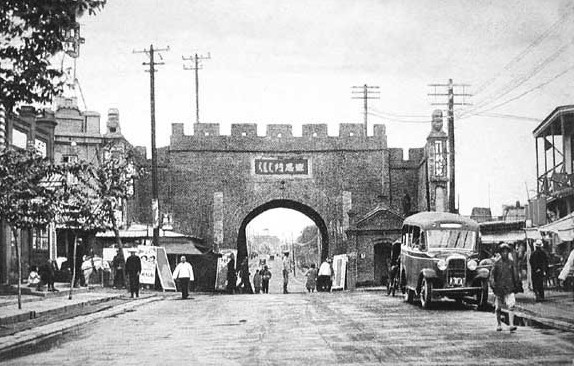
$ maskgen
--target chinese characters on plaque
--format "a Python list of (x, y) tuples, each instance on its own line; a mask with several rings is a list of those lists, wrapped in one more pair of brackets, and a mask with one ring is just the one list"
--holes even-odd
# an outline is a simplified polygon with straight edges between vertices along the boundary
[(255, 175), (309, 175), (309, 163), (308, 159), (302, 158), (263, 158), (259, 159), (255, 159)]

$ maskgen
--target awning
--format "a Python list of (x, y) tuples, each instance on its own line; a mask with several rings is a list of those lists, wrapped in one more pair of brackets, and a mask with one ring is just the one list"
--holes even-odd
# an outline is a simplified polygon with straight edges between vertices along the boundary
[(482, 234), (481, 239), (482, 242), (488, 244), (495, 244), (501, 242), (513, 243), (518, 241), (522, 241), (526, 239), (526, 233), (523, 229), (518, 231), (511, 231), (496, 233)]
[(526, 237), (528, 239), (536, 240), (538, 239), (542, 240), (542, 236), (540, 232), (537, 228), (527, 228), (529, 229), (525, 229)]
[(197, 255), (201, 255), (204, 253), (198, 249), (194, 244), (190, 242), (184, 243), (173, 243), (165, 242), (160, 239), (160, 246), (165, 248), (167, 254), (174, 254)]
[(557, 235), (561, 241), (570, 241), (574, 240), (574, 213), (572, 213), (560, 219), (538, 228), (539, 232), (552, 233)]

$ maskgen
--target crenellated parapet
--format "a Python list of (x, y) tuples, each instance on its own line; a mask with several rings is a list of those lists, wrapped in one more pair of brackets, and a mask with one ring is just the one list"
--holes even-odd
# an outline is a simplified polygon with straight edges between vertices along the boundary
[(344, 123), (339, 125), (339, 136), (329, 136), (327, 124), (303, 124), (301, 136), (293, 136), (293, 126), (289, 124), (271, 124), (266, 126), (266, 136), (257, 135), (257, 124), (250, 123), (242, 124), (231, 124), (231, 135), (220, 135), (220, 125), (216, 123), (206, 123), (194, 124), (194, 131), (192, 135), (184, 134), (184, 123), (173, 123), (170, 144), (170, 150), (187, 150), (196, 151), (200, 150), (223, 151), (275, 151), (279, 149), (283, 151), (323, 151), (340, 150), (379, 150), (388, 148), (385, 125), (373, 125), (373, 136), (365, 136), (364, 125), (360, 123)]
[(390, 163), (392, 168), (416, 168), (423, 161), (424, 155), (424, 148), (412, 148), (408, 150), (408, 157), (405, 161), (403, 149), (399, 148), (389, 148), (389, 157)]

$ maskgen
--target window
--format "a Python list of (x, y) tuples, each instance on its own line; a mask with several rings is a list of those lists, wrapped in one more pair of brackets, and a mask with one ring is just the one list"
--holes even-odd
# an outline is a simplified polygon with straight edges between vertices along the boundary
[(429, 230), (427, 233), (428, 244), (429, 248), (437, 248), (460, 249), (466, 249), (470, 250), (474, 249), (476, 241), (476, 232), (467, 230)]
[(37, 229), (33, 231), (32, 246), (34, 250), (48, 250), (49, 248), (48, 231), (45, 229)]

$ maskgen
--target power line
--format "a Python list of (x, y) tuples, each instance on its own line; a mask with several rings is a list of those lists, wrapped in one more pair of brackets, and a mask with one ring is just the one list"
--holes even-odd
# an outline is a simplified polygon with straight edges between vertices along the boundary
[(469, 111), (465, 114), (461, 114), (461, 117), (474, 115), (479, 114), (482, 112), (487, 112), (501, 107), (505, 105), (523, 97), (537, 90), (541, 89), (555, 80), (569, 72), (573, 70), (574, 66), (571, 66), (555, 75), (542, 83), (535, 86), (516, 96), (506, 100), (506, 101), (500, 103), (486, 109), (482, 108), (478, 108), (474, 111), (478, 110), (478, 112)]
[(402, 114), (398, 114), (386, 111), (381, 111), (374, 107), (371, 107), (374, 111), (382, 115), (387, 115), (391, 117), (398, 118), (423, 118), (427, 119), (430, 117), (427, 115), (416, 115)]
[(499, 90), (497, 95), (493, 95), (484, 99), (476, 104), (474, 108), (467, 111), (462, 114), (471, 113), (472, 112), (488, 106), (490, 104), (494, 103), (496, 99), (499, 99), (504, 96), (512, 92), (539, 73), (549, 64), (555, 60), (574, 42), (574, 37), (569, 43), (563, 46), (555, 52), (534, 67), (527, 75), (515, 77), (503, 88)]
[[(353, 86), (352, 95), (361, 94), (361, 97), (352, 97), (352, 99), (362, 99), (364, 103), (363, 102), (364, 110), (364, 135), (366, 139), (368, 132), (368, 105), (367, 101), (370, 99), (380, 99), (380, 95), (379, 86), (368, 86), (366, 83), (362, 86)], [(356, 89), (362, 89), (362, 91), (354, 90)]]
[(539, 36), (532, 42), (522, 51), (505, 65), (504, 68), (492, 77), (481, 84), (477, 87), (475, 91), (475, 95), (477, 95), (487, 88), (503, 73), (501, 72), (507, 71), (513, 66), (519, 62), (529, 53), (537, 47), (541, 45), (544, 40), (554, 31), (556, 27), (565, 21), (570, 15), (574, 7), (570, 7), (568, 11), (564, 12), (560, 18), (549, 27)]
[(210, 53), (208, 52), (207, 56), (195, 54), (188, 57), (182, 56), (183, 61), (193, 61), (191, 66), (182, 65), (184, 70), (195, 70), (195, 91), (196, 113), (196, 123), (200, 123), (199, 112), (199, 75), (198, 71), (203, 68), (201, 61), (211, 59)]
[(369, 115), (380, 118), (389, 122), (403, 123), (410, 124), (427, 124), (431, 123), (429, 121), (411, 120), (406, 120), (394, 118), (387, 117), (374, 112), (368, 112)]

